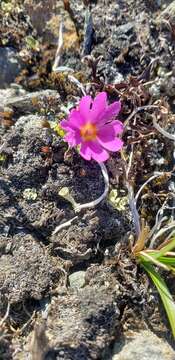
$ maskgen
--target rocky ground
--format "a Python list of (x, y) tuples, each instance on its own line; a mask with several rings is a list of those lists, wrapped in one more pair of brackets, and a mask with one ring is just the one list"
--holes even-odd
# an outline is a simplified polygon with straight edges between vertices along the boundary
[[(0, 343), (0, 359), (64, 360), (128, 360), (132, 359), (175, 360), (174, 344), (167, 320), (155, 289), (131, 255), (129, 239), (134, 232), (129, 209), (121, 159), (119, 154), (113, 155), (107, 163), (110, 179), (110, 191), (117, 190), (117, 200), (113, 201), (111, 195), (97, 207), (75, 214), (73, 202), (83, 203), (95, 199), (102, 194), (104, 187), (103, 178), (97, 163), (84, 161), (74, 150), (68, 151), (57, 123), (65, 116), (65, 112), (76, 104), (82, 95), (81, 90), (69, 77), (69, 72), (53, 73), (52, 68), (58, 43), (60, 22), (63, 21), (63, 45), (59, 65), (72, 69), (71, 74), (82, 83), (87, 92), (94, 96), (98, 92), (104, 90), (108, 92), (110, 101), (120, 98), (123, 104), (120, 118), (126, 125), (123, 137), (125, 142), (125, 157), (130, 155), (132, 143), (135, 147), (130, 174), (130, 180), (136, 192), (155, 170), (162, 172), (164, 176), (148, 185), (139, 202), (139, 215), (146, 220), (151, 228), (154, 224), (156, 215), (166, 198), (174, 193), (174, 179), (172, 174), (174, 166), (174, 143), (157, 132), (153, 125), (150, 112), (141, 112), (128, 124), (126, 119), (138, 106), (153, 105), (163, 107), (169, 113), (159, 120), (169, 132), (174, 132), (175, 81), (175, 1), (147, 0), (83, 0), (45, 0), (2, 0), (0, 6), (0, 97), (1, 117), (0, 140)], [(55, 227), (74, 217), (71, 225), (54, 233)], [(167, 280), (174, 295), (173, 277), (169, 275)], [(69, 198), (63, 197), (61, 191), (65, 187), (69, 189)], [(167, 215), (172, 216), (172, 210)]]

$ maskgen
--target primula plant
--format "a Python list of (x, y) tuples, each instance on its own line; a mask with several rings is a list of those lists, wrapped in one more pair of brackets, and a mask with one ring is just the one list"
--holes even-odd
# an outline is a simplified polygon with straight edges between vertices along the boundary
[[(111, 152), (116, 152), (122, 149), (123, 145), (123, 141), (119, 137), (123, 130), (123, 124), (116, 118), (121, 109), (121, 105), (120, 100), (108, 105), (107, 101), (107, 95), (104, 91), (96, 96), (94, 100), (89, 96), (83, 96), (77, 108), (70, 111), (67, 119), (61, 122), (61, 126), (66, 133), (64, 138), (68, 143), (70, 147), (74, 147), (78, 149), (81, 156), (86, 160), (94, 160), (98, 162), (101, 168), (105, 183), (105, 191), (98, 199), (89, 203), (81, 205), (76, 203), (73, 205), (76, 212), (82, 209), (95, 206), (106, 197), (109, 189), (109, 178), (104, 163), (109, 157)], [(140, 221), (139, 215), (136, 204), (137, 195), (134, 199), (134, 192), (126, 175), (125, 179), (128, 190), (128, 198), (134, 225), (135, 225), (135, 233), (136, 241), (132, 248), (132, 253), (138, 263), (142, 266), (153, 282), (157, 289), (161, 298), (171, 326), (172, 332), (175, 338), (175, 304), (171, 295), (162, 277), (159, 273), (159, 269), (175, 272), (175, 253), (171, 251), (175, 246), (175, 237), (168, 236), (168, 242), (157, 249), (152, 248), (152, 243), (168, 230), (175, 226), (175, 221), (167, 227), (158, 228), (162, 224), (158, 224), (151, 230)], [(60, 228), (69, 226), (76, 217), (57, 227), (55, 234)]]
[(73, 109), (70, 113), (67, 120), (63, 120), (61, 123), (62, 128), (67, 132), (65, 139), (71, 148), (80, 145), (80, 154), (84, 159), (89, 160), (93, 159), (100, 163), (106, 161), (109, 157), (109, 151), (115, 152), (121, 149), (123, 144), (122, 140), (116, 136), (123, 131), (123, 126), (121, 122), (117, 120), (114, 120), (118, 114), (121, 108), (121, 103), (118, 101), (110, 105), (107, 104), (107, 95), (105, 92), (101, 92), (92, 100), (91, 96), (83, 96), (77, 109)]

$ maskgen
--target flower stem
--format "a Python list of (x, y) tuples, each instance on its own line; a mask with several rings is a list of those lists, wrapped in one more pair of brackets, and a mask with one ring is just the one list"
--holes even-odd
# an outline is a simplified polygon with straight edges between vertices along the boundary
[[(92, 208), (99, 204), (107, 195), (109, 190), (109, 178), (106, 166), (105, 167), (104, 163), (99, 163), (102, 173), (104, 179), (105, 187), (103, 194), (100, 197), (95, 200), (88, 203), (77, 205), (74, 209), (76, 213), (81, 211), (83, 209)], [(75, 217), (56, 227), (54, 231), (53, 230), (53, 235), (57, 234), (59, 231), (70, 226), (74, 220), (78, 218), (78, 216), (75, 216)]]
[(100, 169), (101, 167), (102, 174), (104, 179), (105, 187), (103, 194), (100, 197), (93, 201), (83, 204), (79, 205), (75, 208), (75, 212), (79, 212), (83, 209), (90, 208), (92, 208), (99, 204), (107, 195), (109, 190), (109, 178), (108, 174), (107, 169), (104, 163), (99, 163)]

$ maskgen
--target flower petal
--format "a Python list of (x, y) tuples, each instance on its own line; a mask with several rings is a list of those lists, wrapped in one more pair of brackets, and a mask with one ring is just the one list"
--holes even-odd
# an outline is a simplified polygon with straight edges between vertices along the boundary
[(95, 98), (93, 102), (91, 112), (90, 110), (91, 117), (91, 119), (90, 117), (92, 123), (97, 123), (101, 117), (105, 110), (107, 106), (107, 96), (106, 92), (100, 92)]
[(121, 139), (117, 138), (112, 140), (108, 142), (101, 141), (99, 138), (99, 143), (106, 149), (113, 152), (119, 151), (122, 147), (123, 145), (123, 141)]
[(66, 134), (64, 138), (68, 143), (70, 147), (74, 147), (80, 144), (81, 142), (81, 137), (79, 131), (75, 130), (77, 131), (70, 131)]
[(113, 125), (111, 124), (107, 125), (105, 125), (101, 128), (99, 129), (98, 136), (98, 140), (101, 145), (102, 146), (106, 149), (110, 151), (117, 151), (121, 149), (123, 144), (123, 141), (118, 138), (116, 138), (115, 129)]
[(108, 106), (102, 115), (100, 122), (100, 124), (103, 124), (108, 122), (112, 120), (117, 116), (121, 109), (121, 103), (122, 102), (118, 101), (116, 102), (115, 102)]
[(81, 144), (80, 153), (81, 156), (86, 160), (91, 160), (91, 152), (90, 150), (87, 142), (85, 142)]
[(123, 132), (124, 126), (119, 120), (115, 120), (117, 121), (113, 121), (109, 124), (112, 125), (114, 128), (116, 136), (117, 134), (121, 134)]
[(103, 149), (101, 145), (96, 142), (88, 142), (88, 145), (90, 149), (91, 153), (91, 157), (98, 162), (102, 162), (106, 161), (109, 157), (109, 156), (108, 152), (104, 149)]
[(80, 101), (79, 105), (78, 110), (84, 121), (81, 125), (82, 125), (86, 122), (89, 121), (90, 107), (92, 103), (92, 99), (91, 96), (83, 96), (81, 100)]
[(73, 109), (73, 111), (72, 109), (68, 118), (69, 123), (76, 128), (80, 129), (80, 128), (85, 122), (84, 118), (79, 111), (80, 110)]
[(65, 130), (70, 131), (75, 130), (74, 124), (73, 126), (69, 121), (65, 120), (62, 120), (60, 123), (61, 127)]

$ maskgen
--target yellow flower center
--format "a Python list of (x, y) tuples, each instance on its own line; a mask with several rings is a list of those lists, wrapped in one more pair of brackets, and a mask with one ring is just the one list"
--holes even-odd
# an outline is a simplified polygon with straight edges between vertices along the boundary
[(89, 122), (90, 123), (87, 123), (81, 127), (80, 131), (81, 137), (82, 137), (84, 141), (90, 141), (95, 139), (97, 135), (97, 130), (96, 125)]

